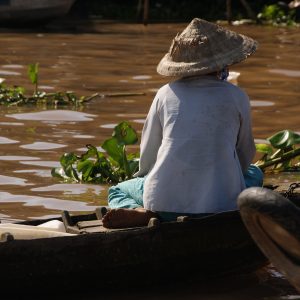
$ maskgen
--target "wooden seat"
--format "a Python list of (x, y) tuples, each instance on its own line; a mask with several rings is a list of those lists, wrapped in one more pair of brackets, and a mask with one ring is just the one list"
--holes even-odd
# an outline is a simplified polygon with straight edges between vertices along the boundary
[(78, 218), (79, 217), (76, 218), (72, 217), (68, 211), (63, 211), (62, 214), (62, 218), (66, 231), (66, 232), (70, 233), (83, 234), (88, 233), (103, 232), (108, 230), (110, 230), (104, 227), (103, 226), (102, 219), (106, 212), (107, 212), (107, 208), (105, 207), (100, 207), (96, 209), (94, 214), (83, 215)]

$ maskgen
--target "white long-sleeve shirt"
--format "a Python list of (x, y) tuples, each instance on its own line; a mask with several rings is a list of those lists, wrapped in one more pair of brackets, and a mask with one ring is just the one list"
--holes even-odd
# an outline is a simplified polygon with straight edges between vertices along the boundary
[(239, 87), (211, 76), (200, 76), (182, 79), (165, 85), (157, 92), (150, 109), (142, 133), (140, 163), (139, 170), (134, 176), (143, 176), (147, 175), (144, 186), (144, 207), (152, 211), (190, 213), (209, 213), (237, 209), (236, 200), (238, 195), (245, 187), (243, 175), (252, 161), (255, 154), (255, 146), (252, 134), (250, 106), (248, 97)]

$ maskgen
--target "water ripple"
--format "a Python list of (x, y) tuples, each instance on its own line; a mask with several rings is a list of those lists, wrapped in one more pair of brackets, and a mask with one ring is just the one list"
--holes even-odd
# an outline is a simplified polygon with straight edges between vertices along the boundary
[(0, 75), (13, 76), (20, 76), (21, 74), (21, 73), (13, 71), (1, 70), (0, 71)]
[(251, 101), (250, 102), (251, 106), (254, 107), (260, 107), (273, 106), (274, 104), (274, 102), (268, 101), (253, 100)]
[(12, 156), (6, 155), (8, 156), (0, 156), (0, 160), (8, 161), (12, 161), (29, 160), (40, 160), (40, 158), (38, 157), (22, 156)]
[(97, 116), (96, 115), (85, 113), (75, 111), (65, 110), (47, 110), (49, 111), (44, 111), (32, 113), (25, 113), (9, 114), (5, 116), (8, 117), (14, 118), (18, 120), (25, 120), (46, 121), (59, 121), (63, 122), (80, 121), (90, 121), (94, 119), (92, 118)]
[(300, 71), (296, 70), (280, 69), (270, 69), (269, 72), (272, 73), (284, 75), (290, 77), (300, 77)]
[(42, 142), (33, 142), (35, 143), (25, 145), (21, 145), (20, 148), (35, 150), (48, 150), (62, 148), (68, 146), (66, 145), (58, 144), (54, 143)]
[(63, 191), (65, 195), (66, 194), (75, 194), (73, 195), (83, 194), (87, 192), (93, 190), (94, 195), (99, 195), (100, 192), (104, 189), (103, 187), (99, 185), (83, 184), (55, 184), (49, 186), (34, 188), (30, 189), (33, 191), (59, 191)]
[(20, 163), (26, 165), (30, 165), (46, 167), (59, 167), (61, 166), (59, 162), (55, 161), (20, 161)]
[(137, 80), (147, 80), (152, 78), (152, 76), (148, 75), (136, 75), (138, 76), (133, 76), (132, 79)]
[(10, 139), (5, 137), (1, 137), (0, 135), (0, 144), (12, 144), (19, 143), (19, 141)]
[(55, 198), (51, 198), (35, 196), (21, 195), (16, 195), (6, 192), (0, 192), (0, 201), (8, 203), (25, 203), (24, 206), (42, 206), (48, 209), (53, 209), (61, 211), (63, 210), (74, 211), (90, 211), (95, 210), (96, 206), (90, 206), (84, 202), (68, 200), (63, 200)]
[(0, 185), (10, 185), (25, 186), (32, 185), (34, 184), (26, 183), (28, 181), (25, 179), (19, 178), (8, 176), (0, 175)]

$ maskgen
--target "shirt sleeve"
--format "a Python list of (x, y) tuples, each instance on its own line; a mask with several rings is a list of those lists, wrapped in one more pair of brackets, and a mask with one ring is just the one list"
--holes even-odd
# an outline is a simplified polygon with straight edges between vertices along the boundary
[(237, 142), (236, 149), (243, 173), (245, 173), (252, 162), (255, 155), (256, 151), (254, 140), (252, 132), (252, 126), (251, 113), (250, 102), (248, 96), (244, 94), (243, 104), (241, 108), (240, 115), (240, 127)]
[(139, 171), (133, 175), (134, 177), (143, 176), (147, 175), (153, 167), (155, 163), (157, 158), (157, 154), (162, 141), (162, 127), (158, 112), (158, 107), (159, 99), (157, 94), (153, 101), (149, 111), (143, 128), (142, 133), (140, 148), (140, 152)]

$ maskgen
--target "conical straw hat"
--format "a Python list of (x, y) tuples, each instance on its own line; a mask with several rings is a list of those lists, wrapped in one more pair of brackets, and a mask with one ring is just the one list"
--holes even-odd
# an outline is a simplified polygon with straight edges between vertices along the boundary
[(255, 51), (257, 47), (257, 42), (248, 37), (226, 29), (218, 25), (195, 17), (192, 21), (181, 34), (179, 34), (174, 38), (168, 53), (161, 60), (157, 67), (157, 72), (162, 75), (169, 76), (178, 76), (182, 77), (196, 75), (206, 74), (222, 70), (225, 67), (239, 62), (245, 59)]

